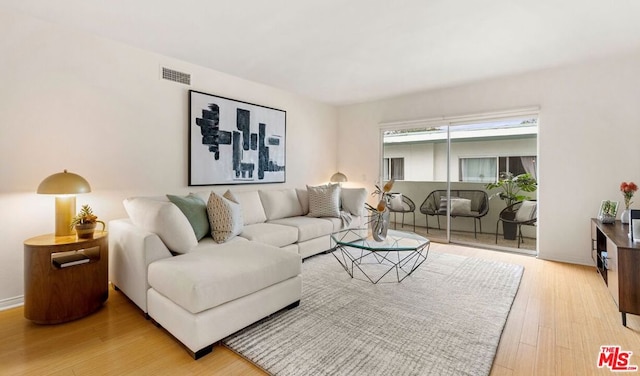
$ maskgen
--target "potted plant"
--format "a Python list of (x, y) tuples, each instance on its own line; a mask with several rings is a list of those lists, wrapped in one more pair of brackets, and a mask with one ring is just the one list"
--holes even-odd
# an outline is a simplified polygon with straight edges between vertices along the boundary
[[(497, 197), (505, 201), (508, 208), (516, 203), (531, 198), (528, 196), (521, 194), (521, 192), (533, 192), (537, 190), (537, 181), (531, 174), (527, 173), (515, 176), (509, 172), (500, 172), (499, 179), (495, 182), (486, 184), (485, 188), (489, 190), (499, 188), (502, 190), (491, 195), (490, 199)], [(505, 239), (513, 240), (517, 237), (517, 227), (515, 223), (503, 222), (503, 234)], [(515, 211), (507, 211), (502, 214), (505, 219), (515, 219)]]
[(105, 228), (105, 222), (98, 220), (98, 218), (93, 212), (89, 205), (83, 205), (79, 213), (72, 219), (71, 224), (71, 228), (75, 228), (76, 233), (78, 238), (85, 239), (92, 239), (94, 234), (95, 228), (99, 222), (102, 226), (102, 232)]
[(615, 220), (617, 211), (618, 203), (617, 201), (603, 200), (601, 204), (600, 213), (599, 211), (598, 219), (603, 223), (608, 224), (615, 223)]

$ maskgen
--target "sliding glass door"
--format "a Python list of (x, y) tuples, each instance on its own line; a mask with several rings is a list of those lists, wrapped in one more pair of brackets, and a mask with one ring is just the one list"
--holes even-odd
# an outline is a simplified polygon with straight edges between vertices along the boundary
[[(536, 226), (523, 226), (520, 240), (504, 239), (500, 215), (507, 203), (501, 199), (500, 189), (489, 189), (486, 185), (496, 183), (503, 175), (520, 176), (525, 174), (537, 180), (537, 113), (532, 112), (519, 116), (483, 117), (434, 121), (418, 127), (414, 121), (409, 127), (405, 124), (387, 125), (382, 129), (383, 143), (382, 180), (396, 179), (394, 190), (410, 199), (415, 205), (416, 231), (424, 234), (434, 241), (451, 242), (492, 248), (519, 249), (525, 252), (536, 250)], [(405, 213), (403, 217), (395, 214), (397, 229), (413, 230), (412, 216)], [(531, 201), (536, 199), (536, 192), (526, 192)]]

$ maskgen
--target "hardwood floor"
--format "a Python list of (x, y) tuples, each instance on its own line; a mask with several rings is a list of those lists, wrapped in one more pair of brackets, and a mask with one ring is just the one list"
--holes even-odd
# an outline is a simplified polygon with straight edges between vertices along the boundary
[[(608, 369), (597, 369), (596, 364), (600, 345), (620, 345), (623, 350), (634, 352), (630, 364), (640, 365), (640, 316), (628, 315), (628, 328), (622, 326), (619, 312), (607, 290), (594, 268), (539, 260), (528, 256), (434, 243), (432, 252), (443, 252), (520, 264), (525, 267), (523, 278), (499, 345), (491, 375), (573, 375), (612, 374)], [(182, 375), (264, 375), (262, 371), (224, 347), (217, 345), (212, 353), (195, 362), (176, 340), (144, 318), (140, 310), (120, 293), (110, 290), (110, 296), (104, 307), (97, 312), (83, 319), (61, 325), (45, 326), (36, 325), (24, 319), (22, 307), (0, 311), (0, 375)]]

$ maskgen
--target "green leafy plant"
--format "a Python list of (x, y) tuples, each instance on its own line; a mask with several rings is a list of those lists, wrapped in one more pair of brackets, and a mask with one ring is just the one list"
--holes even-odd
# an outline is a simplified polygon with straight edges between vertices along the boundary
[(607, 200), (602, 203), (602, 214), (615, 217), (617, 210), (617, 202)]
[(104, 229), (105, 223), (97, 219), (99, 218), (93, 213), (92, 208), (88, 205), (83, 205), (77, 215), (73, 217), (70, 227), (72, 228), (77, 225), (84, 224), (91, 224), (98, 223), (102, 224)]
[(527, 173), (515, 176), (509, 172), (501, 172), (498, 181), (493, 183), (489, 183), (484, 186), (488, 190), (500, 188), (502, 191), (492, 194), (490, 198), (498, 197), (506, 202), (507, 206), (509, 206), (517, 202), (528, 199), (531, 197), (521, 194), (521, 192), (533, 192), (537, 190), (537, 181), (531, 174)]

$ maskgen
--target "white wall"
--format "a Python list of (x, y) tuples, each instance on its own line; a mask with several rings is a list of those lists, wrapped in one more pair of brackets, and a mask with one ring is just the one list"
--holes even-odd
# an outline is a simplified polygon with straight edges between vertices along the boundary
[(430, 181), (434, 179), (434, 166), (435, 162), (434, 151), (434, 143), (425, 143), (408, 143), (404, 144), (400, 143), (388, 144), (384, 145), (384, 150), (383, 154), (385, 158), (404, 158), (404, 180), (411, 181)]
[(280, 109), (287, 111), (287, 180), (285, 184), (238, 186), (243, 189), (298, 187), (327, 181), (336, 170), (337, 109), (286, 92), (86, 34), (56, 26), (14, 13), (0, 10), (0, 160), (0, 240), (0, 307), (20, 302), (23, 294), (23, 241), (30, 237), (54, 231), (54, 197), (34, 194), (38, 185), (47, 175), (67, 169), (85, 177), (92, 185), (92, 193), (77, 197), (77, 205), (89, 203), (102, 220), (108, 220), (125, 216), (121, 201), (131, 195), (182, 193), (206, 188), (187, 186), (188, 150), (188, 87), (159, 79), (159, 67), (163, 65), (192, 74), (192, 89)]
[[(339, 112), (339, 170), (370, 187), (377, 181), (380, 152), (378, 123), (469, 114), (537, 106), (541, 108), (538, 140), (539, 150), (539, 228), (538, 232), (539, 258), (586, 264), (590, 264), (590, 218), (596, 216), (600, 201), (604, 199), (622, 200), (618, 187), (622, 181), (640, 181), (640, 146), (640, 52), (601, 60), (569, 67), (559, 68), (477, 83), (459, 87), (422, 93), (375, 102), (342, 107)], [(640, 208), (640, 201), (636, 200), (634, 207)]]

